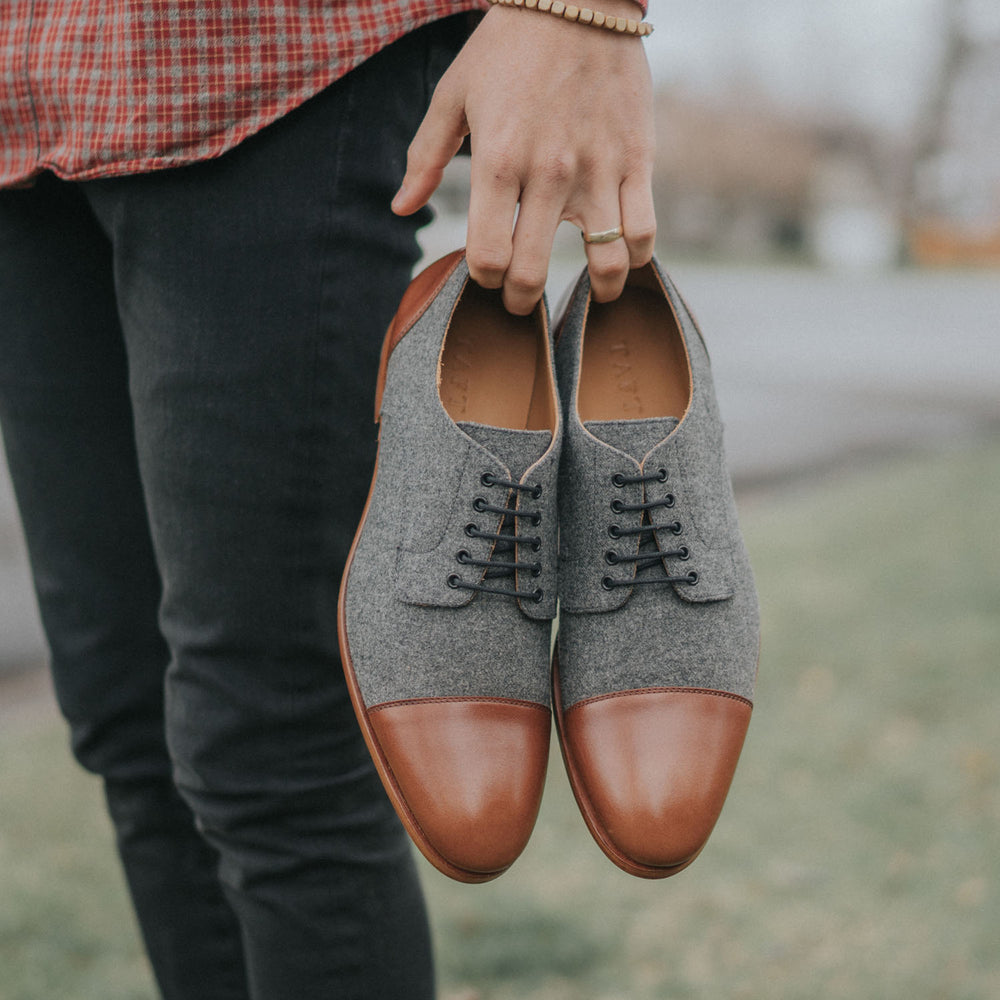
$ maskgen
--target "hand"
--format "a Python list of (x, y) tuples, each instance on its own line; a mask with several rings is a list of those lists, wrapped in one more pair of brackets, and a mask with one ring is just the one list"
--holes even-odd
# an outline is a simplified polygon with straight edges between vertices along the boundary
[[(467, 256), (471, 277), (484, 287), (502, 288), (505, 305), (512, 313), (528, 314), (543, 293), (556, 227), (564, 219), (591, 233), (623, 225), (625, 240), (585, 247), (595, 300), (604, 302), (619, 296), (630, 268), (649, 262), (656, 234), (650, 180), (654, 151), (651, 79), (642, 41), (525, 9), (492, 7), (441, 80), (409, 150), (406, 175), (392, 205), (396, 213), (407, 216), (427, 202), (466, 135), (471, 135), (472, 157)], [(639, 17), (639, 7), (628, 0), (597, 0), (594, 6), (608, 13)]]

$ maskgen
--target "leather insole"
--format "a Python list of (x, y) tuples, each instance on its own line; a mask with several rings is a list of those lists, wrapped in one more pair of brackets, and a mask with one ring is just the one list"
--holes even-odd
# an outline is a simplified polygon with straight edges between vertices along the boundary
[(468, 421), (510, 429), (555, 431), (554, 401), (547, 366), (547, 336), (538, 306), (530, 316), (511, 315), (503, 306), (498, 291), (486, 290), (469, 281), (456, 307), (443, 347), (439, 372), (439, 395), (446, 410), (455, 423)]
[(578, 399), (578, 411), (581, 421), (629, 420), (665, 417), (683, 418), (690, 400), (690, 373), (685, 347), (673, 313), (662, 292), (630, 283), (616, 302), (591, 304), (582, 348), (582, 361)]

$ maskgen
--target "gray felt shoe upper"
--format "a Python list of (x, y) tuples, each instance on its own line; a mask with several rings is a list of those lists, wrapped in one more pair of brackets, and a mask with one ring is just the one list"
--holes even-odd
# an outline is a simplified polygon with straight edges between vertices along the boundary
[[(672, 283), (654, 261), (645, 277), (650, 286), (653, 273), (676, 318), (690, 370), (690, 404), (678, 417), (643, 414), (638, 404), (633, 418), (582, 422), (578, 409), (583, 341), (592, 301), (586, 272), (577, 284), (562, 321), (557, 348), (557, 367), (565, 414), (565, 436), (560, 476), (560, 591), (559, 674), (562, 708), (613, 692), (650, 687), (699, 688), (729, 692), (752, 699), (759, 643), (759, 615), (754, 581), (739, 529), (723, 448), (722, 431), (706, 348), (692, 318)], [(629, 392), (631, 374), (623, 359), (618, 380), (622, 392)], [(644, 512), (655, 530), (643, 532)]]
[[(438, 294), (390, 354), (382, 399), (378, 469), (345, 584), (344, 617), (351, 659), (366, 706), (423, 698), (508, 698), (549, 705), (549, 641), (557, 601), (557, 487), (561, 434), (547, 325), (543, 338), (548, 384), (539, 387), (553, 403), (553, 431), (498, 427), (451, 419), (439, 391), (444, 344), (451, 317), (469, 279), (464, 257)], [(494, 568), (502, 562), (518, 563), (515, 575)], [(515, 533), (516, 546), (487, 536)], [(509, 505), (519, 511), (517, 518), (500, 512)], [(469, 587), (501, 590), (498, 595)], [(521, 484), (522, 489), (510, 489), (504, 482)]]

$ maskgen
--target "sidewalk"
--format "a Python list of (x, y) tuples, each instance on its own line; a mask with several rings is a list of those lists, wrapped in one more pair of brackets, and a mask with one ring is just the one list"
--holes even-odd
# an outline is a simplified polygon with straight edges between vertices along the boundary
[[(995, 273), (900, 272), (866, 275), (760, 267), (711, 267), (681, 263), (670, 270), (700, 320), (711, 353), (726, 431), (728, 457), (738, 488), (759, 488), (839, 463), (861, 461), (893, 451), (961, 440), (1000, 425), (1000, 337), (995, 326), (1000, 312), (1000, 281)], [(43, 646), (6, 471), (0, 471), (0, 674), (43, 661)], [(556, 304), (584, 261), (577, 236), (561, 231), (550, 281), (549, 302)], [(424, 241), (429, 257), (448, 251), (448, 232), (435, 228)]]

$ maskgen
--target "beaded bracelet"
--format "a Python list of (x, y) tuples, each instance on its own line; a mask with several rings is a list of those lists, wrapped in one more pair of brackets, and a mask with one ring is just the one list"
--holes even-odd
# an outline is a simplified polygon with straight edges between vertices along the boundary
[(605, 29), (622, 34), (643, 37), (650, 35), (654, 29), (653, 25), (647, 22), (607, 14), (587, 8), (567, 4), (561, 0), (488, 0), (490, 4), (530, 9), (560, 17), (568, 21)]

